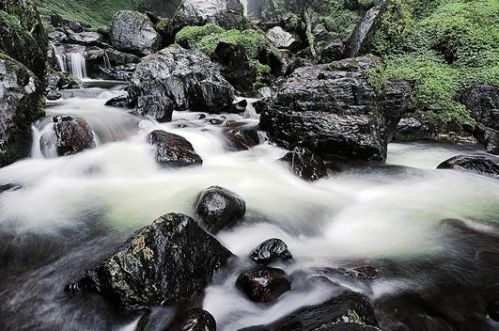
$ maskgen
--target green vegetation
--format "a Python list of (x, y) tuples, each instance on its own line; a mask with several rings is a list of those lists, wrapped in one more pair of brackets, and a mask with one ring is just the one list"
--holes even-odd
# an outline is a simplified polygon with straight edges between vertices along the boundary
[(499, 18), (499, 0), (441, 0), (437, 1), (423, 0), (390, 0), (387, 10), (383, 16), (380, 27), (373, 39), (374, 51), (385, 58), (384, 65), (370, 72), (370, 79), (377, 88), (381, 88), (388, 78), (404, 78), (413, 84), (413, 100), (416, 111), (439, 131), (459, 131), (473, 124), (470, 114), (458, 100), (459, 92), (473, 84), (482, 83), (499, 84)]
[(95, 27), (109, 25), (112, 17), (117, 11), (124, 10), (136, 10), (142, 2), (141, 0), (35, 0), (38, 4), (40, 12), (45, 21), (47, 21), (52, 13), (57, 13), (67, 19), (85, 22)]
[(234, 43), (243, 46), (247, 54), (250, 59), (256, 59), (262, 50), (265, 50), (267, 43), (265, 36), (258, 32), (252, 29), (241, 31), (233, 29), (219, 33), (208, 35), (202, 38), (198, 45), (201, 51), (210, 56), (214, 53), (217, 46), (220, 41), (224, 41)]
[(178, 32), (175, 37), (175, 42), (180, 45), (186, 48), (190, 48), (196, 45), (205, 37), (214, 34), (219, 34), (224, 32), (225, 30), (221, 27), (215, 24), (210, 23), (203, 26), (189, 26), (185, 27)]
[(262, 76), (271, 74), (271, 70), (270, 66), (260, 63), (260, 61), (256, 60), (251, 60), (250, 62), (250, 66), (254, 69), (258, 76)]

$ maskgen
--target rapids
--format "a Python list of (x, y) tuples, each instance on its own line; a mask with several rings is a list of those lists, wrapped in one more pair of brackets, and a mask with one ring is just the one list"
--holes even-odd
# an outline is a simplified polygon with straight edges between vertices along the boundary
[[(432, 288), (444, 280), (454, 284), (475, 282), (482, 278), (480, 272), (464, 274), (459, 271), (473, 263), (469, 243), (457, 240), (454, 232), (441, 223), (442, 219), (459, 219), (484, 236), (499, 236), (496, 224), (499, 214), (499, 180), (455, 171), (434, 170), (439, 163), (459, 153), (482, 153), (476, 146), (463, 147), (418, 143), (390, 145), (387, 165), (351, 169), (310, 184), (297, 178), (278, 161), (287, 151), (270, 144), (262, 132), (260, 145), (247, 151), (232, 152), (221, 126), (211, 124), (206, 120), (215, 117), (255, 125), (259, 118), (251, 109), (242, 115), (207, 115), (207, 119), (200, 119), (200, 113), (176, 112), (172, 123), (158, 123), (120, 109), (103, 106), (107, 100), (122, 93), (122, 85), (107, 89), (98, 87), (64, 91), (62, 100), (48, 103), (47, 117), (35, 124), (32, 157), (0, 169), (0, 185), (15, 184), (22, 188), (0, 194), (0, 260), (3, 277), (0, 287), (0, 324), (12, 330), (134, 330), (138, 316), (120, 314), (98, 297), (72, 297), (64, 294), (64, 286), (110, 253), (135, 230), (168, 212), (181, 212), (194, 216), (193, 206), (199, 192), (211, 185), (220, 185), (236, 192), (245, 199), (248, 209), (245, 221), (238, 227), (218, 234), (217, 238), (233, 253), (243, 258), (261, 242), (272, 237), (282, 238), (287, 244), (297, 263), (281, 266), (290, 274), (298, 274), (307, 268), (339, 265), (344, 261), (376, 259), (389, 262), (389, 272), (369, 288), (354, 287), (374, 300), (410, 288)], [(241, 265), (214, 280), (206, 292), (203, 307), (215, 316), (220, 331), (234, 331), (242, 327), (270, 322), (302, 306), (324, 301), (333, 294), (331, 289), (298, 284), (271, 307), (252, 303), (239, 294), (233, 285), (240, 269), (247, 263), (242, 260)], [(86, 119), (97, 137), (97, 148), (72, 156), (60, 158), (42, 156), (39, 142), (41, 134), (51, 129), (51, 117), (60, 114)], [(181, 135), (190, 141), (204, 161), (202, 168), (162, 169), (154, 162), (152, 147), (146, 143), (146, 135), (157, 128)], [(435, 273), (427, 272), (430, 264), (440, 260), (447, 261), (446, 267), (435, 267)]]

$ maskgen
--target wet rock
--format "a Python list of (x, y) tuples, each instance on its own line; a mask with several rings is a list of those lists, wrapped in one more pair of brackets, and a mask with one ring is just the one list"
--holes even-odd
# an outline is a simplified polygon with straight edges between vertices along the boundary
[(379, 268), (373, 265), (364, 265), (366, 266), (349, 267), (327, 268), (322, 268), (315, 270), (317, 276), (318, 275), (325, 276), (329, 278), (340, 279), (348, 281), (363, 282), (368, 282), (377, 279), (381, 276), (381, 272)]
[(288, 277), (284, 271), (280, 269), (265, 267), (259, 267), (242, 273), (238, 278), (235, 285), (252, 301), (262, 303), (267, 303), (275, 301), (283, 294), (291, 289), (291, 283)]
[(366, 78), (366, 71), (371, 67), (380, 63), (379, 59), (371, 57), (363, 57), (324, 64), (297, 68), (291, 76), (280, 81), (276, 88), (276, 92), (269, 98), (263, 99), (259, 106), (261, 112), (260, 125), (262, 129), (267, 131), (271, 140), (286, 148), (306, 147), (326, 160), (337, 155), (351, 159), (382, 160), (386, 159), (387, 145), (394, 132), (398, 122), (407, 109), (409, 102), (410, 88), (407, 82), (400, 80), (389, 81), (382, 93), (376, 93)]
[(257, 79), (257, 72), (250, 64), (250, 60), (243, 45), (222, 41), (217, 44), (212, 60), (222, 65), (222, 75), (239, 91), (252, 93), (254, 84)]
[(245, 215), (246, 209), (246, 203), (240, 196), (233, 192), (218, 186), (212, 186), (201, 193), (196, 205), (196, 210), (202, 221), (202, 225), (209, 231), (215, 234), (225, 228), (233, 225)]
[(486, 148), (489, 153), (499, 155), (499, 87), (491, 85), (477, 85), (470, 88), (463, 93), (461, 97), (461, 101), (467, 108), (478, 123), (475, 136)]
[(168, 47), (153, 55), (144, 58), (137, 68), (129, 85), (128, 91), (131, 100), (136, 106), (139, 113), (152, 116), (160, 121), (170, 121), (173, 110), (186, 110), (216, 113), (230, 108), (234, 99), (234, 89), (221, 75), (219, 66), (210, 61), (208, 57), (199, 51), (186, 50), (176, 47)]
[(293, 151), (288, 153), (282, 158), (280, 160), (288, 163), (293, 173), (304, 180), (313, 181), (323, 178), (328, 176), (327, 169), (322, 158), (316, 155), (306, 148), (300, 147), (295, 147)]
[(95, 148), (94, 134), (87, 122), (82, 119), (75, 119), (69, 116), (57, 116), (53, 118), (54, 124), (54, 129), (56, 137), (56, 144), (57, 154), (60, 156), (65, 156), (75, 154), (87, 149)]
[(130, 81), (133, 77), (134, 74), (136, 70), (137, 65), (134, 63), (129, 63), (127, 64), (113, 67), (109, 70), (107, 72), (109, 79), (115, 80), (126, 81)]
[(38, 77), (42, 81), (46, 71), (48, 42), (48, 38), (35, 4), (31, 1), (5, 0), (0, 0), (0, 27), (0, 52), (23, 64)]
[(45, 78), (46, 91), (51, 91), (63, 89), (75, 89), (83, 87), (83, 82), (76, 77), (69, 73), (57, 71), (50, 69), (46, 75)]
[(135, 11), (119, 11), (113, 18), (110, 37), (112, 45), (117, 49), (124, 52), (134, 53), (140, 56), (152, 54), (159, 48), (160, 39), (154, 28), (154, 25), (146, 15)]
[(99, 33), (95, 32), (83, 32), (79, 33), (70, 33), (69, 36), (69, 41), (73, 43), (84, 45), (93, 45), (100, 44), (102, 40), (102, 36)]
[(181, 323), (180, 330), (183, 331), (216, 331), (216, 322), (214, 317), (208, 312), (202, 309), (195, 309), (188, 311), (185, 317)]
[(499, 178), (499, 164), (486, 157), (482, 156), (462, 155), (458, 155), (447, 160), (440, 164), (436, 169), (450, 169), (466, 171), (488, 176), (497, 177)]
[(341, 40), (336, 40), (327, 44), (321, 51), (320, 57), (321, 63), (328, 63), (334, 61), (341, 60), (343, 56), (345, 46)]
[(158, 164), (159, 164), (163, 167), (180, 167), (202, 165), (203, 162), (201, 158), (195, 151), (191, 143), (181, 136), (159, 130), (157, 130), (150, 133), (147, 137), (149, 143), (155, 146), (155, 158)]
[(173, 21), (172, 27), (173, 31), (177, 31), (186, 26), (195, 25), (203, 25), (209, 23), (214, 23), (227, 29), (240, 28), (244, 20), (244, 9), (239, 0), (186, 0), (180, 4)]
[(140, 62), (140, 58), (134, 54), (122, 52), (112, 48), (108, 48), (105, 50), (109, 60), (109, 61), (112, 66), (116, 66), (130, 64), (136, 63)]
[(258, 130), (257, 126), (251, 125), (250, 126), (244, 125), (235, 124), (234, 126), (229, 126), (228, 125), (229, 129), (224, 131), (225, 136), (226, 136), (235, 150), (240, 151), (244, 150), (248, 150), (253, 147), (258, 145), (260, 143), (260, 139), (258, 134)]
[(225, 265), (232, 254), (226, 249), (213, 237), (202, 230), (192, 218), (181, 214), (167, 214), (154, 221), (152, 225), (142, 228), (122, 245), (115, 253), (91, 270), (77, 283), (68, 286), (68, 290), (91, 291), (96, 291), (130, 310), (153, 306), (163, 306), (183, 302), (190, 302), (198, 298), (209, 283), (214, 273)]
[(0, 49), (0, 167), (4, 166), (29, 155), (31, 146), (32, 136), (31, 126), (34, 121), (44, 114), (40, 108), (41, 102), (43, 96), (43, 84), (27, 67), (3, 54)]
[(278, 48), (290, 49), (294, 49), (299, 46), (300, 42), (294, 35), (286, 31), (279, 26), (276, 26), (269, 30), (266, 35), (267, 37), (274, 46)]
[(499, 321), (499, 300), (493, 300), (488, 302), (486, 307), (487, 313), (491, 319), (495, 321)]
[(401, 141), (421, 140), (430, 139), (434, 138), (434, 133), (432, 129), (425, 123), (423, 119), (413, 116), (409, 116), (401, 119), (397, 126), (396, 131), (394, 135), (394, 140)]
[(8, 192), (11, 191), (15, 191), (21, 189), (21, 186), (14, 184), (3, 184), (5, 185), (0, 185), (0, 193)]
[(323, 303), (313, 306), (302, 308), (268, 325), (245, 328), (238, 331), (309, 331), (322, 330), (326, 331), (357, 330), (378, 330), (377, 323), (373, 310), (367, 298), (359, 294), (351, 292), (347, 292)]
[(66, 33), (59, 31), (55, 30), (49, 33), (48, 34), (48, 38), (51, 42), (56, 43), (64, 43), (68, 41), (68, 37), (66, 34)]
[(383, 0), (380, 3), (367, 11), (364, 17), (358, 25), (348, 41), (345, 46), (344, 57), (347, 58), (358, 57), (368, 46), (370, 39), (374, 32), (376, 28), (377, 24), (383, 13), (386, 7), (387, 1)]
[(46, 94), (46, 98), (51, 101), (54, 101), (59, 99), (63, 96), (57, 91), (53, 90), (51, 91), (50, 91)]
[(128, 108), (129, 105), (128, 96), (127, 94), (123, 94), (116, 97), (112, 98), (105, 103), (106, 106), (114, 107), (119, 108)]
[(251, 260), (255, 262), (260, 265), (267, 265), (274, 262), (279, 261), (286, 261), (292, 259), (292, 256), (286, 244), (281, 240), (276, 238), (267, 240), (259, 245), (250, 255)]

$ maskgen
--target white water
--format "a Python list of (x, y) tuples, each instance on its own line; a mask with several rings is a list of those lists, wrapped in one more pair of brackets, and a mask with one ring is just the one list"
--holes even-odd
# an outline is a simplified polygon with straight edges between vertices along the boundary
[[(212, 185), (221, 185), (240, 194), (246, 201), (248, 210), (245, 222), (236, 228), (219, 233), (218, 239), (235, 254), (243, 258), (262, 241), (273, 237), (282, 238), (288, 245), (297, 262), (283, 267), (289, 274), (315, 267), (334, 266), (346, 260), (381, 258), (407, 259), (445, 253), (447, 249), (447, 241), (437, 229), (440, 220), (447, 218), (488, 221), (499, 216), (499, 182), (493, 179), (454, 171), (433, 170), (441, 161), (461, 152), (452, 147), (415, 144), (390, 146), (388, 164), (410, 167), (391, 171), (376, 169), (346, 172), (311, 184), (292, 175), (286, 167), (276, 161), (287, 152), (266, 142), (248, 151), (229, 152), (229, 143), (223, 135), (223, 127), (209, 124), (196, 113), (176, 112), (172, 123), (161, 124), (149, 119), (138, 118), (124, 111), (104, 106), (105, 101), (122, 92), (95, 88), (71, 92), (60, 101), (49, 103), (48, 117), (34, 128), (33, 157), (0, 169), (0, 184), (18, 183), (24, 188), (0, 195), (0, 224), (20, 235), (30, 233), (60, 235), (69, 229), (78, 229), (89, 215), (99, 215), (99, 220), (113, 231), (130, 231), (151, 223), (156, 217), (169, 212), (179, 212), (194, 215), (193, 206), (200, 191)], [(308, 289), (299, 288), (286, 294), (274, 306), (259, 306), (242, 297), (233, 285), (237, 273), (217, 283), (206, 290), (204, 307), (214, 315), (221, 331), (234, 331), (241, 327), (269, 322), (301, 306), (320, 302), (331, 296), (334, 290), (315, 287)], [(50, 115), (65, 114), (86, 119), (99, 139), (98, 148), (65, 158), (43, 158), (38, 151), (40, 133), (50, 129)], [(145, 143), (145, 136), (154, 129), (161, 129), (187, 137), (204, 161), (203, 167), (165, 170), (157, 166), (152, 156), (152, 147)], [(366, 293), (373, 296), (392, 291), (408, 284), (408, 280), (383, 280)], [(251, 125), (259, 121), (251, 111), (243, 116), (226, 115), (227, 120), (244, 121)]]
[(55, 55), (59, 64), (60, 68), (62, 72), (69, 72), (76, 77), (83, 80), (88, 78), (86, 60), (84, 54), (84, 48), (80, 47), (75, 47), (66, 52), (65, 50), (60, 47), (53, 47)]

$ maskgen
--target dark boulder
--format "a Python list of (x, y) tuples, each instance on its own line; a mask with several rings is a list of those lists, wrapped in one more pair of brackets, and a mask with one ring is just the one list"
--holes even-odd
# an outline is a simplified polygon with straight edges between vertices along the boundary
[(157, 16), (170, 18), (174, 15), (182, 0), (143, 0), (141, 6), (140, 10), (150, 12)]
[(203, 226), (209, 231), (213, 233), (217, 233), (227, 227), (233, 225), (245, 215), (246, 211), (246, 203), (240, 196), (233, 192), (218, 186), (212, 186), (201, 193), (196, 205), (196, 210), (202, 221)]
[(225, 265), (232, 254), (226, 249), (214, 238), (201, 229), (193, 219), (185, 215), (179, 214), (167, 214), (154, 221), (152, 225), (142, 228), (122, 245), (115, 253), (93, 269), (88, 271), (82, 279), (76, 283), (68, 286), (68, 290), (77, 291), (96, 291), (130, 310), (153, 306), (161, 306), (183, 302), (190, 302), (198, 298), (211, 280), (214, 273)]
[(394, 135), (394, 140), (399, 141), (426, 140), (434, 138), (435, 132), (431, 128), (423, 119), (416, 116), (409, 116), (407, 117), (403, 117), (397, 125), (396, 131)]
[(93, 131), (85, 120), (81, 119), (75, 119), (69, 116), (57, 116), (53, 118), (54, 124), (54, 130), (56, 138), (55, 144), (58, 156), (65, 156), (75, 154), (84, 150), (95, 148), (95, 141)]
[(163, 167), (182, 167), (187, 166), (202, 165), (203, 162), (201, 158), (195, 151), (191, 143), (184, 138), (178, 135), (159, 130), (157, 130), (150, 133), (147, 137), (148, 143), (149, 143), (155, 146), (155, 158), (158, 164), (159, 164)]
[(293, 173), (304, 180), (313, 181), (323, 178), (328, 176), (327, 169), (325, 164), (321, 157), (312, 153), (309, 149), (302, 147), (295, 147), (292, 152), (289, 152), (282, 158), (280, 160), (288, 163)]
[(260, 138), (258, 132), (258, 127), (254, 125), (241, 124), (237, 123), (228, 122), (226, 125), (226, 129), (224, 130), (224, 134), (230, 142), (231, 147), (238, 151), (247, 150), (253, 147), (258, 145), (260, 142)]
[(134, 63), (128, 63), (128, 64), (116, 66), (112, 67), (111, 69), (107, 71), (107, 75), (110, 79), (115, 80), (126, 81), (130, 81), (135, 73), (137, 65)]
[(345, 46), (344, 57), (347, 58), (358, 57), (368, 46), (370, 39), (374, 32), (376, 28), (377, 24), (381, 17), (385, 9), (387, 4), (387, 0), (381, 0), (381, 2), (377, 5), (367, 11), (364, 17), (358, 25), (347, 42)]
[(321, 51), (320, 56), (321, 63), (327, 63), (339, 60), (341, 60), (343, 56), (345, 46), (341, 40), (334, 40), (323, 47)]
[(134, 11), (121, 11), (116, 13), (113, 19), (110, 35), (112, 45), (117, 49), (124, 52), (134, 53), (140, 56), (147, 55), (154, 53), (159, 48), (160, 39), (150, 19), (144, 14)]
[(43, 80), (46, 70), (48, 42), (48, 38), (35, 4), (29, 0), (0, 0), (0, 51), (28, 67), (40, 80)]
[(186, 315), (180, 325), (180, 331), (216, 331), (216, 322), (214, 317), (208, 312), (202, 309), (194, 309), (187, 312)]
[(291, 289), (291, 284), (290, 280), (284, 271), (280, 269), (265, 267), (260, 267), (243, 272), (236, 281), (236, 287), (240, 290), (252, 301), (262, 303), (267, 303), (275, 301), (282, 295)]
[(259, 245), (250, 255), (250, 259), (260, 265), (267, 265), (274, 262), (279, 261), (286, 261), (292, 259), (292, 256), (286, 244), (281, 240), (276, 238), (267, 240)]
[(0, 50), (0, 168), (17, 160), (28, 156), (31, 148), (32, 136), (31, 126), (34, 121), (43, 115), (43, 110), (41, 109), (43, 97), (43, 85), (39, 79), (27, 67), (7, 56), (3, 55)]
[(121, 65), (132, 64), (140, 62), (140, 58), (137, 55), (129, 53), (121, 52), (115, 49), (111, 48), (106, 48), (105, 50), (109, 60), (111, 66), (117, 66)]
[(322, 330), (326, 331), (359, 330), (378, 330), (377, 323), (373, 310), (367, 298), (359, 294), (351, 292), (347, 292), (323, 303), (313, 306), (302, 308), (268, 325), (245, 328), (238, 331), (315, 331)]
[(478, 156), (458, 155), (447, 160), (440, 164), (436, 169), (451, 169), (458, 170), (467, 171), (483, 175), (495, 177), (499, 177), (499, 164), (486, 157), (482, 156)]
[(489, 153), (499, 155), (499, 87), (491, 85), (476, 85), (466, 90), (461, 97), (461, 101), (467, 108), (478, 123), (476, 131), (476, 135), (478, 139), (486, 148)]
[(68, 37), (66, 33), (65, 33), (61, 31), (55, 30), (49, 33), (48, 34), (48, 38), (51, 42), (56, 43), (65, 43), (68, 41)]
[(239, 0), (186, 0), (181, 3), (173, 19), (172, 30), (175, 32), (186, 26), (199, 25), (204, 25), (208, 23), (213, 23), (225, 28), (228, 29), (240, 28), (244, 20), (244, 9)]
[(252, 93), (254, 85), (257, 79), (257, 73), (253, 66), (250, 65), (250, 60), (243, 45), (229, 42), (221, 41), (218, 44), (212, 57), (212, 60), (222, 65), (222, 74), (228, 82), (232, 84), (238, 91)]
[(129, 106), (128, 94), (123, 94), (118, 96), (117, 96), (108, 100), (105, 104), (107, 106), (119, 108), (128, 108)]
[(173, 110), (186, 110), (216, 113), (230, 108), (234, 99), (234, 89), (221, 75), (219, 66), (210, 61), (208, 57), (199, 51), (187, 50), (172, 46), (164, 49), (153, 55), (144, 58), (137, 68), (129, 85), (128, 91), (131, 100), (136, 106), (139, 113), (152, 116), (160, 121), (170, 121)]
[(299, 146), (306, 147), (326, 160), (335, 155), (354, 159), (381, 160), (386, 159), (387, 144), (391, 138), (398, 122), (407, 109), (409, 102), (410, 88), (407, 82), (400, 80), (390, 80), (383, 91), (377, 94), (366, 77), (368, 69), (380, 63), (379, 59), (370, 56), (333, 62), (329, 64), (307, 66), (296, 69), (291, 76), (280, 81), (276, 88), (276, 93), (262, 101), (259, 106), (261, 112), (260, 127), (267, 132), (273, 141), (289, 149)]

